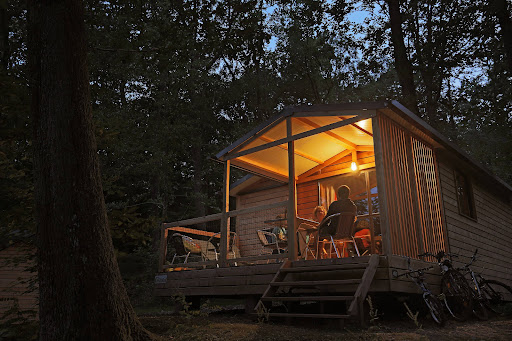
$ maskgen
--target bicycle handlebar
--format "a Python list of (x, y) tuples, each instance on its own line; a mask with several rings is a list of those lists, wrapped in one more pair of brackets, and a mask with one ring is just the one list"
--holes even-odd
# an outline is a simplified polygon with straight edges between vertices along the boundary
[(414, 273), (420, 273), (424, 271), (430, 270), (434, 268), (434, 266), (431, 266), (427, 267), (414, 270), (412, 270), (405, 272), (399, 275), (397, 271), (395, 275), (395, 271), (397, 270), (394, 270), (393, 275), (394, 278), (398, 278), (404, 276), (408, 276)]
[(456, 258), (459, 256), (456, 254), (448, 253), (444, 251), (440, 251), (436, 254), (432, 254), (431, 252), (426, 252), (422, 254), (418, 254), (418, 257), (423, 258), (429, 256), (435, 257), (438, 262), (441, 262), (442, 258), (447, 257), (452, 257)]
[(466, 269), (470, 267), (473, 263), (473, 262), (477, 260), (476, 256), (478, 252), (478, 249), (476, 249), (474, 253), (471, 257), (471, 258), (470, 262), (462, 267), (462, 269)]

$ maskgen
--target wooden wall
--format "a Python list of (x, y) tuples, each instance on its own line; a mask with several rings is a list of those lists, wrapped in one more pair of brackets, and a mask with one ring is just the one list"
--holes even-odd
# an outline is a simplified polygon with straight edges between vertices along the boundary
[(381, 114), (379, 120), (382, 144), (383, 167), (386, 189), (387, 213), (392, 254), (403, 255), (416, 258), (418, 254), (428, 251), (433, 253), (446, 248), (445, 231), (441, 215), (442, 209), (439, 187), (439, 182), (433, 148), (422, 141), (415, 135), (386, 116)]
[[(512, 285), (512, 205), (492, 194), (492, 189), (475, 179), (471, 179), (476, 211), (476, 220), (463, 216), (459, 214), (455, 185), (454, 167), (447, 163), (447, 161), (441, 161), (439, 166), (442, 194), (449, 245), (451, 252), (466, 256), (471, 256), (477, 247), (479, 258), (475, 264), (475, 269), (483, 273), (485, 277), (497, 279)], [(461, 262), (469, 259), (461, 257)]]
[(20, 311), (29, 310), (37, 311), (37, 296), (38, 298), (37, 286), (34, 291), (28, 292), (29, 286), (28, 281), (37, 275), (27, 270), (35, 264), (26, 258), (36, 252), (34, 248), (22, 243), (17, 243), (6, 248), (0, 251), (0, 318), (7, 310), (11, 308), (17, 299)]
[[(272, 228), (272, 226), (264, 223), (264, 221), (273, 219), (279, 214), (284, 213), (284, 207), (247, 214), (241, 215), (236, 218), (237, 233), (239, 237), (239, 246), (241, 254), (244, 257), (259, 255), (262, 251), (262, 247), (257, 235), (256, 231), (262, 229)], [(242, 194), (237, 197), (237, 209), (249, 208), (288, 200), (288, 185), (276, 186), (272, 186), (275, 182), (267, 179), (263, 179), (251, 186), (251, 193)], [(297, 184), (297, 213), (300, 218), (312, 219), (313, 210), (318, 204), (318, 186), (316, 181), (312, 182)], [(262, 191), (257, 189), (262, 187)]]

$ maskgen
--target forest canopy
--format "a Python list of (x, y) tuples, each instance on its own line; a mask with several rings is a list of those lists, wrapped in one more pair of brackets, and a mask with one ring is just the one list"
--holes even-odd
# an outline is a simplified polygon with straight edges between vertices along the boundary
[[(153, 232), (159, 223), (214, 213), (220, 210), (222, 166), (211, 160), (212, 156), (253, 127), (288, 105), (368, 101), (395, 99), (402, 103), (508, 183), (512, 183), (512, 47), (511, 5), (506, 0), (364, 1), (283, 1), (239, 0), (107, 1), (85, 0), (91, 94), (105, 198), (115, 247), (126, 253), (151, 244)], [(26, 10), (24, 1), (1, 1), (0, 6), (0, 178), (1, 198), (0, 234), (33, 229), (32, 133), (28, 84)]]

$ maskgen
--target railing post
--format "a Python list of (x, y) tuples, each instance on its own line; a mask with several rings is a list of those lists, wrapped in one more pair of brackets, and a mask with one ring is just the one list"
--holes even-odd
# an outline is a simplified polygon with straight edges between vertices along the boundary
[(229, 230), (230, 218), (228, 217), (229, 207), (229, 197), (230, 175), (230, 160), (225, 161), (224, 174), (223, 198), (223, 202), (221, 224), (220, 252), (219, 266), (224, 267), (228, 266), (227, 262), (228, 246)]
[(168, 231), (166, 227), (165, 227), (163, 223), (160, 228), (161, 232), (160, 241), (160, 247), (159, 252), (160, 250), (159, 260), (158, 272), (163, 272), (163, 267), (166, 259), (167, 249), (167, 243)]
[(381, 113), (379, 113), (374, 117), (372, 119), (372, 123), (374, 146), (375, 161), (377, 180), (379, 207), (380, 220), (381, 224), (382, 244), (382, 250), (384, 255), (392, 255), (392, 250), (391, 239), (388, 215), (388, 209), (386, 185), (386, 177), (384, 169), (384, 162), (381, 127), (379, 121)]
[[(288, 185), (289, 191), (287, 213), (287, 232), (288, 248), (289, 260), (297, 260), (297, 251), (296, 232), (297, 228), (296, 211), (296, 189), (294, 147), (294, 140), (288, 142)], [(291, 117), (287, 117), (287, 137), (292, 136), (292, 126)]]

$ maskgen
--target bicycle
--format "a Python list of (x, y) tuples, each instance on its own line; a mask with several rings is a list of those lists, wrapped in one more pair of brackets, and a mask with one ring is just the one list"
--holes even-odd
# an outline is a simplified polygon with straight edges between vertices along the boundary
[(424, 271), (432, 270), (434, 266), (427, 267), (415, 270), (412, 269), (410, 264), (411, 262), (411, 258), (407, 257), (408, 271), (399, 275), (397, 270), (393, 270), (392, 274), (394, 278), (398, 278), (402, 276), (405, 276), (412, 279), (415, 283), (423, 292), (422, 296), (424, 301), (427, 306), (434, 321), (440, 326), (444, 326), (446, 320), (443, 309), (443, 305), (441, 301), (430, 291), (426, 285)]
[[(487, 320), (489, 316), (488, 315), (488, 303), (486, 303), (487, 297), (483, 293), (480, 286), (479, 280), (474, 272), (470, 267), (476, 259), (476, 255), (479, 249), (476, 249), (469, 263), (457, 269), (471, 278), (468, 280), (471, 286), (473, 297), (474, 304), (473, 305), (473, 313), (478, 319), (483, 320)], [(478, 275), (480, 278), (482, 277)]]
[(470, 267), (476, 259), (478, 250), (477, 248), (471, 258), (470, 262), (458, 269), (470, 275), (473, 286), (474, 284), (473, 290), (474, 296), (478, 302), (478, 306), (473, 308), (473, 313), (480, 319), (488, 319), (487, 309), (499, 315), (512, 314), (512, 288), (501, 282), (494, 280), (487, 280), (482, 277), (481, 274), (475, 274), (473, 270)]
[(448, 311), (453, 318), (458, 321), (465, 321), (473, 311), (473, 293), (465, 277), (460, 272), (453, 268), (451, 258), (458, 256), (442, 251), (440, 251), (435, 255), (429, 252), (418, 255), (418, 257), (426, 257), (430, 256), (435, 258), (441, 270), (442, 275), (441, 284), (441, 289), (443, 300)]

